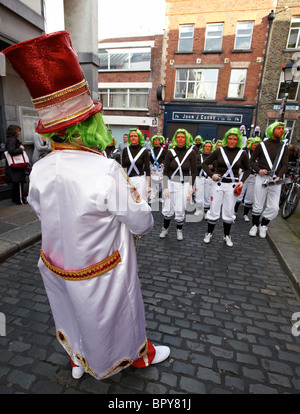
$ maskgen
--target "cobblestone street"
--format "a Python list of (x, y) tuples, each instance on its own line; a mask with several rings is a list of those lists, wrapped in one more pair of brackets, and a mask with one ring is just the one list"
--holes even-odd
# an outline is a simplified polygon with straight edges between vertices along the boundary
[(88, 394), (204, 394), (300, 393), (300, 336), (292, 335), (293, 314), (300, 311), (299, 297), (269, 244), (267, 239), (249, 237), (248, 233), (250, 224), (243, 221), (240, 214), (232, 230), (233, 248), (227, 247), (223, 241), (221, 223), (217, 224), (212, 241), (208, 246), (202, 242), (206, 229), (206, 222), (186, 223), (183, 229), (184, 241), (176, 241), (176, 229), (172, 221), (167, 239), (162, 240), (158, 237), (162, 222), (160, 213), (154, 212), (155, 226), (152, 232), (141, 239), (138, 248), (138, 262), (146, 313), (148, 338), (155, 344), (170, 345), (171, 353), (170, 358), (160, 364), (141, 370), (131, 367), (107, 380), (97, 381), (87, 374), (77, 381), (71, 378), (71, 368), (68, 357), (56, 339), (53, 321), (46, 294), (37, 267), (40, 246), (40, 242), (18, 253), (0, 264), (0, 311), (6, 317), (6, 336), (0, 336), (0, 393), (57, 394), (77, 393)]

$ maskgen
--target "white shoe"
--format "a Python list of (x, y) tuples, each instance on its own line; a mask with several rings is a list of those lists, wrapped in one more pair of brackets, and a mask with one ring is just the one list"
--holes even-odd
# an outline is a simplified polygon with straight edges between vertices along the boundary
[(255, 225), (253, 225), (250, 230), (249, 233), (250, 236), (255, 237), (257, 235), (258, 227)]
[(248, 216), (246, 215), (243, 216), (245, 222), (249, 222), (250, 220)]
[(183, 239), (183, 235), (182, 230), (177, 229), (177, 239), (178, 241), (182, 241)]
[(200, 209), (196, 209), (196, 210), (194, 214), (196, 216), (200, 216), (202, 212)]
[(262, 238), (266, 238), (267, 230), (268, 229), (267, 226), (261, 225), (259, 225), (259, 236)]
[(152, 362), (150, 363), (152, 364), (150, 365), (159, 363), (163, 361), (170, 356), (170, 348), (166, 346), (155, 346), (153, 345), (155, 349), (156, 353), (154, 358)]
[(224, 236), (223, 239), (226, 244), (228, 247), (232, 247), (233, 245), (233, 243), (230, 236), (226, 235), (228, 236)]
[(210, 233), (206, 233), (204, 239), (203, 238), (204, 243), (208, 244), (208, 242), (209, 244), (212, 238), (212, 234)]
[(77, 366), (72, 368), (72, 377), (75, 379), (80, 379), (83, 375), (85, 371), (84, 370), (81, 366)]
[(162, 228), (162, 230), (159, 236), (161, 238), (165, 238), (168, 234), (168, 229)]

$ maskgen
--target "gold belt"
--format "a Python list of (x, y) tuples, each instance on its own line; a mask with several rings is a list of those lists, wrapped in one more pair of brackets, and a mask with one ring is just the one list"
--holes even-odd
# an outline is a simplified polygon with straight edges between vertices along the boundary
[(52, 265), (46, 258), (41, 248), (41, 259), (48, 269), (54, 273), (58, 276), (66, 280), (79, 281), (94, 278), (108, 272), (113, 269), (116, 265), (122, 261), (120, 254), (118, 250), (111, 255), (105, 259), (93, 265), (80, 270), (72, 271), (74, 270), (63, 270), (57, 267)]

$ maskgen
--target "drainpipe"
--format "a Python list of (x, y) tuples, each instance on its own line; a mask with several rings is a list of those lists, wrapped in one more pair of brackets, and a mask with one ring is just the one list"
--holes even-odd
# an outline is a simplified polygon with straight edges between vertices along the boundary
[(257, 102), (256, 107), (255, 120), (254, 125), (255, 127), (257, 123), (258, 111), (260, 99), (261, 91), (262, 84), (264, 71), (267, 58), (268, 51), (268, 47), (270, 36), (272, 25), (273, 22), (275, 18), (275, 13), (273, 9), (269, 14), (268, 16), (269, 26), (268, 35), (266, 44), (265, 55), (264, 59), (263, 64), (260, 81), (259, 85)]

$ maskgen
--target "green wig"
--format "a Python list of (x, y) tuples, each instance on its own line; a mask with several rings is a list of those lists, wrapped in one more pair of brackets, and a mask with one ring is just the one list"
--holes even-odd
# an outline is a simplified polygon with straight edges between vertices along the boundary
[(217, 140), (213, 146), (213, 150), (217, 149), (217, 144), (220, 143), (223, 145), (223, 140)]
[(172, 148), (176, 147), (177, 145), (176, 137), (178, 133), (184, 133), (186, 138), (186, 143), (185, 145), (187, 149), (191, 147), (193, 144), (193, 140), (192, 136), (187, 130), (183, 129), (178, 129), (175, 133), (171, 142)]
[(133, 131), (136, 131), (138, 135), (139, 139), (139, 143), (142, 147), (143, 145), (144, 147), (145, 141), (144, 137), (142, 133), (139, 129), (135, 128), (131, 128), (130, 130), (129, 128), (128, 141), (129, 145), (131, 145), (130, 137), (130, 133)]
[(107, 134), (107, 129), (101, 114), (100, 113), (96, 113), (82, 122), (72, 126), (68, 128), (64, 131), (64, 135), (62, 135), (57, 132), (46, 134), (43, 135), (55, 142), (71, 143), (72, 144), (82, 143), (85, 146), (91, 148), (97, 145), (99, 151), (103, 151), (111, 141)]
[(154, 144), (154, 140), (158, 138), (161, 146), (165, 141), (164, 137), (163, 136), (155, 135), (151, 138), (151, 145), (153, 148)]
[(280, 139), (283, 140), (285, 139), (285, 124), (282, 122), (275, 122), (271, 124), (270, 124), (267, 129), (266, 132), (267, 137), (271, 139), (274, 139), (273, 136), (274, 129), (278, 126), (283, 126), (283, 133)]
[(110, 131), (108, 128), (107, 133), (108, 138), (110, 141), (108, 145), (110, 145), (112, 140), (113, 140), (113, 146), (116, 146), (117, 145), (117, 141), (116, 140), (112, 135), (111, 129)]
[(214, 148), (214, 146), (211, 140), (205, 140), (203, 143), (202, 148), (200, 150), (201, 153), (205, 152), (204, 151), (204, 146), (207, 144), (211, 144), (211, 151), (209, 152), (212, 152)]
[(229, 135), (236, 135), (238, 139), (237, 146), (237, 148), (242, 148), (243, 146), (242, 133), (239, 128), (234, 128), (236, 127), (229, 129), (225, 134), (223, 139), (222, 144), (223, 147), (227, 146), (227, 139)]
[(259, 137), (252, 137), (249, 145), (249, 149), (253, 150), (252, 149), (253, 144), (258, 142), (258, 143), (262, 142), (262, 139)]
[(194, 140), (194, 144), (196, 144), (196, 140), (199, 139), (200, 139), (200, 143), (203, 143), (203, 138), (199, 135), (197, 135)]

